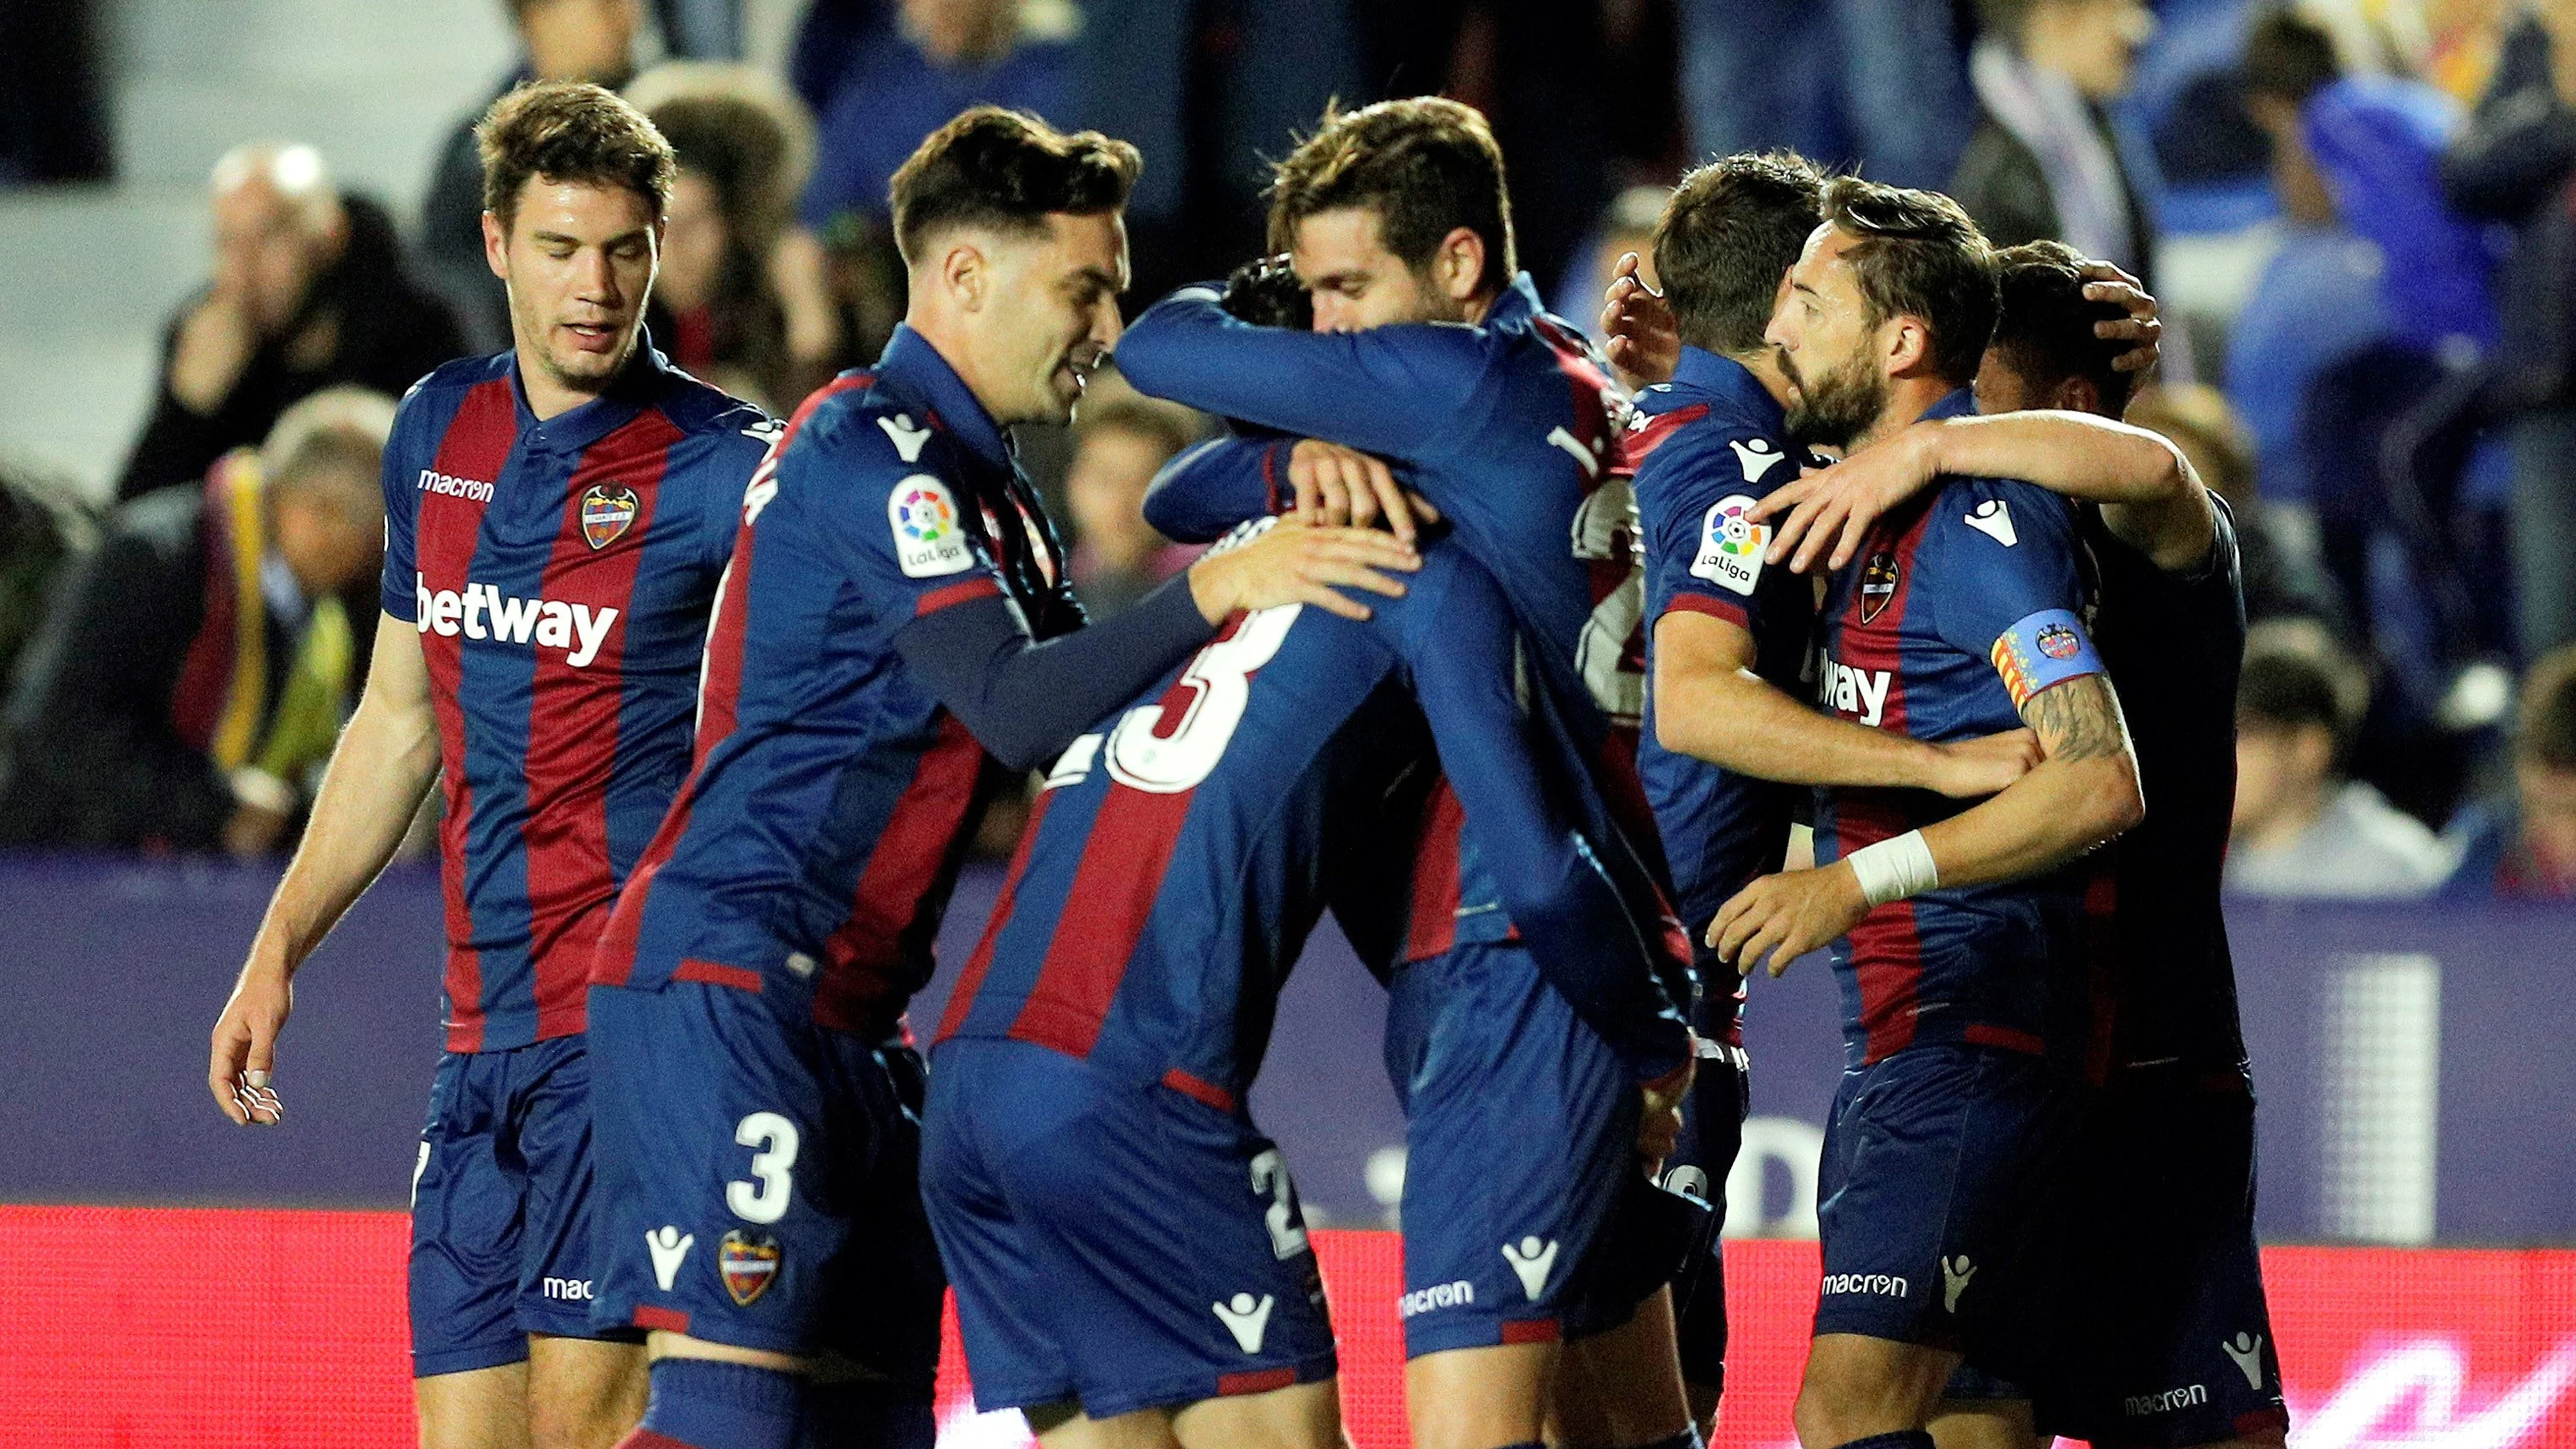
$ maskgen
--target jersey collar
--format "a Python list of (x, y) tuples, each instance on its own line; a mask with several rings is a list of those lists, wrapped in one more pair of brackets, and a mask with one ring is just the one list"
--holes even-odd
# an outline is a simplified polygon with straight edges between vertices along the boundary
[(875, 368), (881, 381), (889, 378), (921, 401), (936, 425), (995, 467), (1007, 471), (1013, 466), (1014, 454), (1007, 437), (938, 349), (906, 324), (898, 323)]
[(1935, 403), (1921, 415), (1923, 419), (1944, 419), (1977, 416), (1977, 410), (1973, 390), (1968, 387), (1959, 387)]
[(1544, 312), (1544, 305), (1531, 275), (1524, 271), (1515, 275), (1489, 308), (1480, 325), (1490, 328), (1528, 325), (1532, 319)]
[(625, 369), (603, 394), (550, 419), (538, 420), (529, 406), (514, 351), (511, 355), (510, 374), (520, 437), (535, 451), (579, 452), (633, 419), (660, 396), (665, 380), (673, 372), (667, 359), (653, 347), (649, 334), (639, 335), (637, 346)]
[(1646, 389), (1637, 400), (1641, 409), (1655, 414), (1705, 400), (1718, 412), (1765, 436), (1777, 439), (1786, 436), (1785, 411), (1749, 369), (1731, 358), (1687, 344), (1681, 348), (1671, 383)]

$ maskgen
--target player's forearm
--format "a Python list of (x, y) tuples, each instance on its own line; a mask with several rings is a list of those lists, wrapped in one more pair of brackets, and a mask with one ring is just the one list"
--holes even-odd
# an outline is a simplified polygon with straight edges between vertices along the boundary
[(1791, 784), (1922, 788), (1929, 778), (1932, 750), (1918, 740), (1824, 715), (1757, 676), (1742, 670), (1678, 672), (1657, 669), (1656, 721), (1658, 742), (1666, 749), (1757, 778)]
[(302, 840), (264, 916), (251, 956), (252, 963), (293, 973), (393, 857), (437, 772), (439, 757), (434, 714), (427, 700), (397, 705), (363, 701), (334, 749)]
[(2022, 479), (2067, 497), (2101, 506), (2104, 525), (2119, 539), (2147, 553), (2163, 569), (2182, 569), (2206, 559), (2215, 529), (2201, 482), (2180, 449), (2157, 434), (2119, 422), (2070, 411), (2032, 411), (1951, 420), (1927, 429), (1932, 473)]
[(2080, 759), (2049, 759), (1999, 794), (1952, 818), (1922, 829), (1943, 887), (1991, 884), (2046, 872), (2106, 843), (2137, 824), (2144, 811), (2134, 756), (2125, 750)]
[(1143, 393), (1294, 435), (1316, 437), (1392, 458), (1413, 458), (1459, 403), (1455, 382), (1435, 367), (1373, 368), (1368, 359), (1387, 353), (1395, 344), (1360, 334), (1305, 333), (1252, 325), (1227, 315), (1219, 304), (1219, 290), (1212, 284), (1182, 289), (1152, 306), (1122, 335), (1115, 354), (1120, 373)]
[(1280, 470), (1285, 469), (1286, 442), (1227, 436), (1202, 443), (1172, 459), (1153, 480), (1142, 504), (1146, 521), (1165, 536), (1184, 543), (1210, 542), (1244, 521), (1275, 511)]

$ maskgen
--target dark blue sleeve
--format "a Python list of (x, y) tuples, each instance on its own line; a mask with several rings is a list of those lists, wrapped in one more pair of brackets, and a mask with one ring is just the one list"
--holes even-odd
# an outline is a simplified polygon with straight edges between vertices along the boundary
[(1167, 463), (1152, 482), (1142, 505), (1146, 522), (1167, 537), (1183, 543), (1211, 542), (1242, 522), (1278, 511), (1290, 442), (1279, 438), (1230, 436), (1213, 439), (1189, 449)]
[(1478, 328), (1434, 323), (1391, 325), (1354, 333), (1298, 332), (1246, 323), (1223, 312), (1214, 284), (1182, 289), (1154, 305), (1125, 332), (1115, 351), (1119, 371), (1142, 392), (1298, 436), (1326, 439), (1396, 460), (1416, 462), (1449, 450), (1471, 436), (1499, 394), (1488, 384), (1488, 345)]
[(920, 615), (895, 634), (896, 647), (921, 681), (1003, 765), (1023, 772), (1062, 753), (1071, 741), (1207, 642), (1214, 631), (1198, 610), (1185, 575), (1168, 580), (1134, 608), (1108, 621), (1041, 642), (1033, 639), (1019, 608), (1004, 595), (989, 595)]
[(388, 616), (407, 623), (417, 623), (416, 529), (419, 501), (416, 479), (421, 451), (420, 420), (425, 410), (421, 387), (417, 384), (404, 396), (382, 456), (381, 479), (384, 507), (384, 526), (381, 607)]
[(1396, 628), (1443, 768), (1508, 912), (1544, 976), (1644, 1081), (1681, 1066), (1691, 1050), (1683, 1013), (1659, 976), (1662, 924), (1649, 910), (1645, 921), (1580, 825), (1585, 816), (1573, 797), (1590, 786), (1568, 771), (1570, 751), (1524, 708), (1515, 694), (1517, 637), (1509, 604), (1489, 573), (1454, 549), (1439, 549), (1416, 580)]
[(2063, 499), (2024, 482), (1978, 479), (1953, 482), (1935, 500), (1922, 547), (1927, 560), (1921, 576), (1940, 578), (1941, 586), (1933, 601), (1933, 627), (1946, 644), (1992, 662), (2018, 710), (2043, 690), (2081, 675), (2105, 672), (2082, 617), (2087, 598), (2079, 567), (2074, 515)]
[(1799, 477), (1797, 464), (1776, 441), (1749, 431), (1686, 425), (1672, 437), (1659, 441), (1637, 466), (1634, 484), (1647, 571), (1658, 593), (1657, 616), (1676, 610), (1703, 613), (1764, 637), (1779, 629), (1805, 629), (1806, 581), (1764, 561), (1773, 527), (1751, 522), (1747, 514), (1764, 496)]

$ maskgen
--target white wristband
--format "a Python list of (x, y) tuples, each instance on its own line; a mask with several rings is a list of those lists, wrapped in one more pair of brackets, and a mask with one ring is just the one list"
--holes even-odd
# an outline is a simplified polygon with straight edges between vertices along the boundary
[(1939, 884), (1937, 866), (1919, 829), (1862, 848), (1846, 857), (1869, 905), (1874, 908), (1936, 888)]

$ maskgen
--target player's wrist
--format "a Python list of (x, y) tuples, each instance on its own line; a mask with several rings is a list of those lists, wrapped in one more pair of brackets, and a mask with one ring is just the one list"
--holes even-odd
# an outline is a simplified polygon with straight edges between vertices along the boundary
[(1240, 555), (1233, 553), (1205, 555), (1187, 568), (1186, 577), (1192, 599), (1204, 621), (1211, 625), (1221, 624), (1238, 606), (1236, 601), (1241, 592), (1239, 577)]
[(1874, 908), (1912, 897), (1939, 886), (1938, 867), (1919, 829), (1860, 848), (1838, 863), (1846, 870), (1867, 906)]

